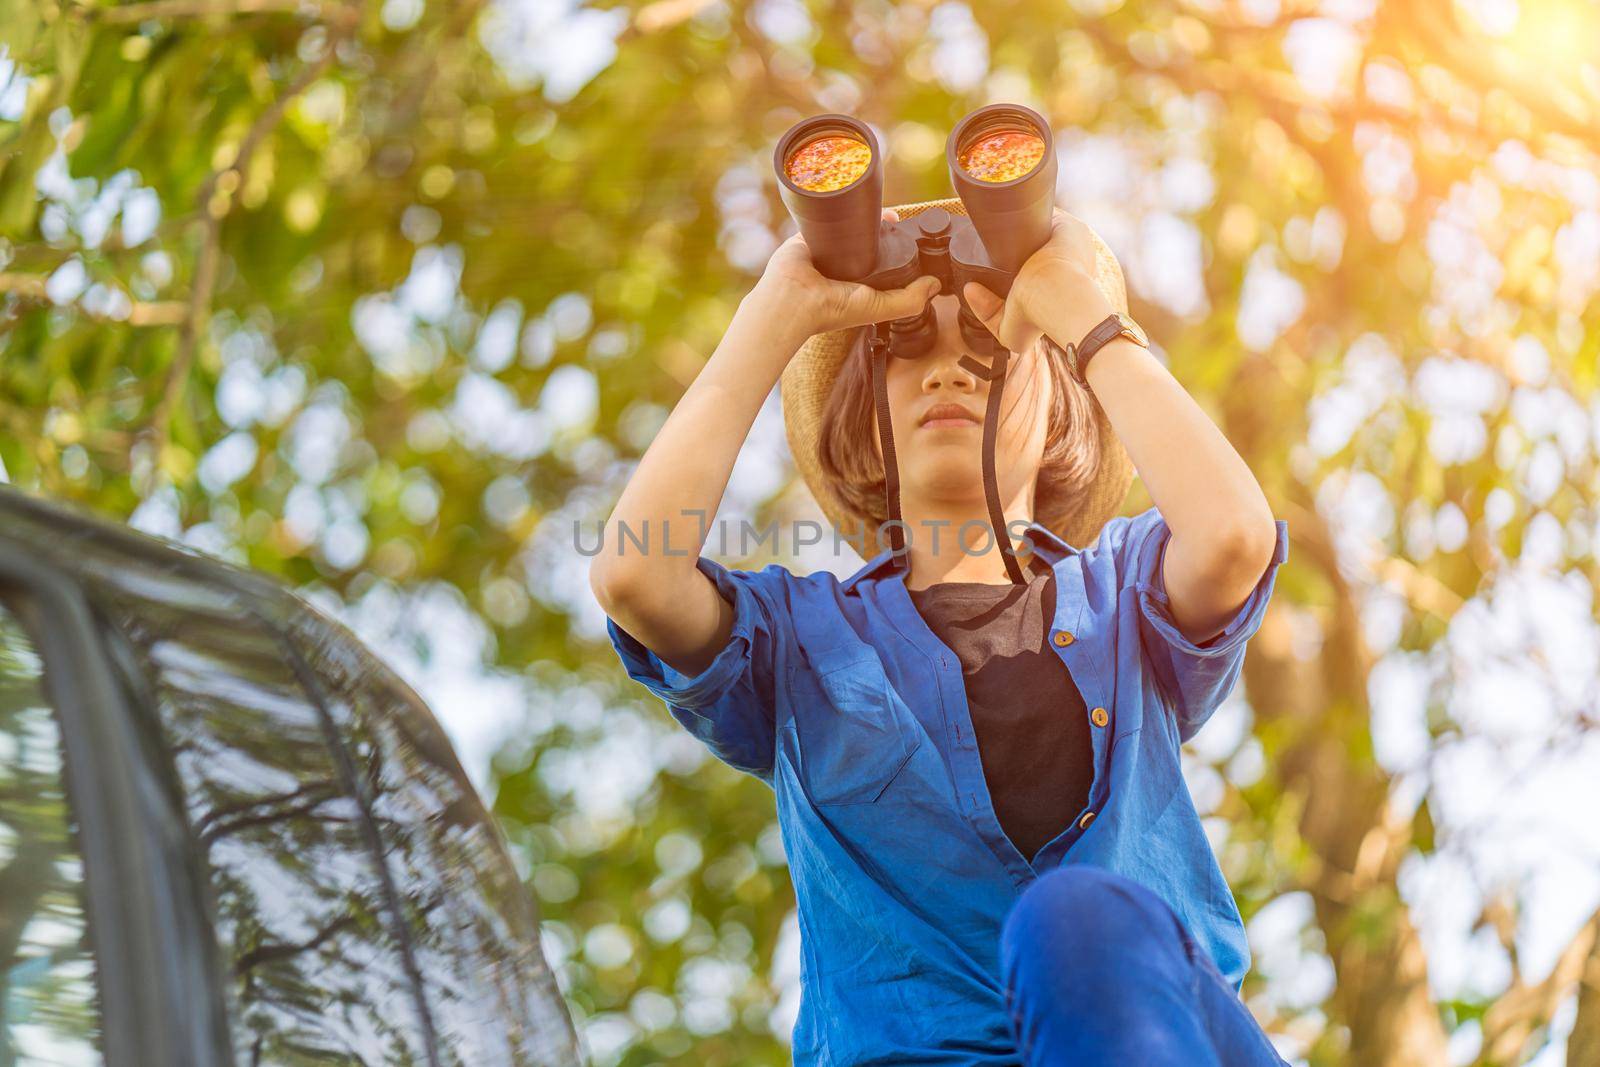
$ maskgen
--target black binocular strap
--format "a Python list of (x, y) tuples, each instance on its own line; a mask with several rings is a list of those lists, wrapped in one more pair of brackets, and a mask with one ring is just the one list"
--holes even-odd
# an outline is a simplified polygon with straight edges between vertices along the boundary
[[(995, 465), (995, 450), (1003, 389), (1010, 352), (1002, 350), (994, 358), (990, 366), (985, 367), (968, 355), (963, 355), (960, 364), (990, 383), (982, 444), (983, 480), (989, 519), (1012, 582), (1020, 585), (1026, 582), (1006, 527), (999, 494)], [(901, 513), (898, 470), (887, 391), (886, 369), (889, 347), (887, 324), (875, 324), (868, 345), (878, 431), (885, 472), (885, 494), (890, 546), (898, 566), (907, 569), (904, 529)]]
[(885, 474), (885, 497), (887, 508), (889, 540), (896, 566), (909, 570), (906, 558), (904, 527), (901, 515), (898, 470), (886, 384), (886, 364), (889, 348), (887, 322), (874, 325), (868, 344), (877, 424)]
[(1027, 584), (1007, 531), (1000, 499), (995, 466), (995, 456), (998, 427), (1001, 417), (1001, 400), (1010, 352), (1002, 349), (994, 356), (989, 367), (983, 368), (969, 355), (964, 355), (960, 361), (963, 366), (986, 378), (990, 383), (983, 430), (982, 453), (983, 481), (990, 522), (1005, 563), (1007, 572), (1014, 584)]

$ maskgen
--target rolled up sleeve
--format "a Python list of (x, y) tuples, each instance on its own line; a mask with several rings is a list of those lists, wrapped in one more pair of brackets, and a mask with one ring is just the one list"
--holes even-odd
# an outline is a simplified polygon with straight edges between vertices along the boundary
[(775, 747), (775, 695), (773, 657), (781, 613), (763, 587), (764, 573), (730, 569), (702, 555), (697, 561), (698, 569), (712, 579), (723, 598), (733, 606), (735, 614), (729, 640), (705, 669), (692, 677), (677, 670), (607, 616), (607, 632), (629, 676), (665, 701), (672, 716), (724, 762), (772, 784)]
[(1129, 539), (1135, 561), (1129, 577), (1136, 590), (1140, 615), (1140, 628), (1147, 659), (1173, 711), (1182, 742), (1192, 738), (1233, 690), (1242, 671), (1247, 641), (1258, 630), (1268, 606), (1279, 568), (1287, 560), (1288, 543), (1287, 520), (1275, 519), (1276, 539), (1272, 556), (1250, 593), (1218, 633), (1198, 644), (1184, 635), (1172, 613), (1163, 578), (1162, 563), (1172, 530), (1154, 507), (1136, 518)]

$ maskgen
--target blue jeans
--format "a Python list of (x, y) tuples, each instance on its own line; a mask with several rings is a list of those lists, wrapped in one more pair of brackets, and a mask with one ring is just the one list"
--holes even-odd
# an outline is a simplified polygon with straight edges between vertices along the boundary
[(1109, 1067), (1136, 1063), (1142, 1067), (1287, 1067), (1236, 992), (1222, 976), (1205, 950), (1194, 943), (1173, 910), (1154, 891), (1124, 876), (1085, 864), (1051, 869), (1027, 888), (1012, 908), (1002, 929), (1001, 959), (1012, 1031), (1025, 1067)]

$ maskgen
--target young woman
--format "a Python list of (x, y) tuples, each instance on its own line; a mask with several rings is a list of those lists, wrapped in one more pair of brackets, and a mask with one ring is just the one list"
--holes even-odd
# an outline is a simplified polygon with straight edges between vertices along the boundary
[[(1249, 467), (1159, 360), (1132, 339), (1114, 339), (1089, 358), (1081, 383), (1063, 368), (1063, 349), (1125, 304), (1120, 268), (1082, 222), (1057, 210), (1051, 240), (1025, 263), (1004, 302), (977, 285), (963, 295), (985, 325), (1010, 352), (995, 462), (1006, 518), (1025, 520), (1026, 583), (1012, 582), (988, 525), (979, 454), (988, 384), (963, 366), (956, 298), (931, 278), (891, 293), (823, 278), (797, 234), (781, 246), (734, 316), (725, 337), (659, 432), (617, 504), (590, 577), (627, 670), (720, 758), (772, 785), (799, 910), (802, 999), (793, 1039), (794, 1063), (1239, 1067), (1283, 1064), (1237, 994), (1250, 961), (1242, 923), (1181, 776), (1179, 751), (1232, 689), (1287, 552), (1287, 522), (1275, 519)], [(800, 576), (777, 564), (746, 572), (695, 555), (758, 408), (781, 376), (794, 461), (842, 538), (868, 527), (869, 562), (845, 581), (827, 572)], [(938, 340), (920, 359), (890, 358), (886, 376), (908, 553), (901, 567), (872, 528), (883, 519), (883, 472), (862, 340), (865, 324), (918, 313), (933, 300)], [(1118, 516), (1135, 466), (1156, 504), (1137, 516)], [(889, 209), (909, 214), (937, 205), (961, 214), (956, 199)]]

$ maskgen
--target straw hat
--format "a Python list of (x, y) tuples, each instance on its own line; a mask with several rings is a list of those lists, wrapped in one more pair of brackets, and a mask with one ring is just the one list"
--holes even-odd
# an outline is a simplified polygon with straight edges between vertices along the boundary
[[(852, 328), (813, 335), (804, 343), (782, 373), (780, 390), (788, 440), (794, 462), (830, 524), (844, 536), (852, 536), (866, 526), (866, 559), (888, 549), (887, 538), (878, 536), (877, 527), (886, 520), (886, 514), (857, 515), (834, 494), (821, 468), (819, 445), (822, 417), (832, 387), (856, 329)], [(1094, 404), (1101, 458), (1094, 481), (1082, 492), (1076, 507), (1050, 529), (1072, 546), (1082, 548), (1093, 543), (1106, 521), (1120, 511), (1134, 476), (1134, 466), (1098, 402)], [(1098, 250), (1095, 279), (1114, 308), (1126, 315), (1129, 311), (1121, 268), (1102, 239), (1091, 231)], [(967, 214), (960, 198), (951, 198), (892, 206), (902, 221), (937, 206), (955, 215)], [(1020, 516), (1007, 516), (1009, 522)]]

